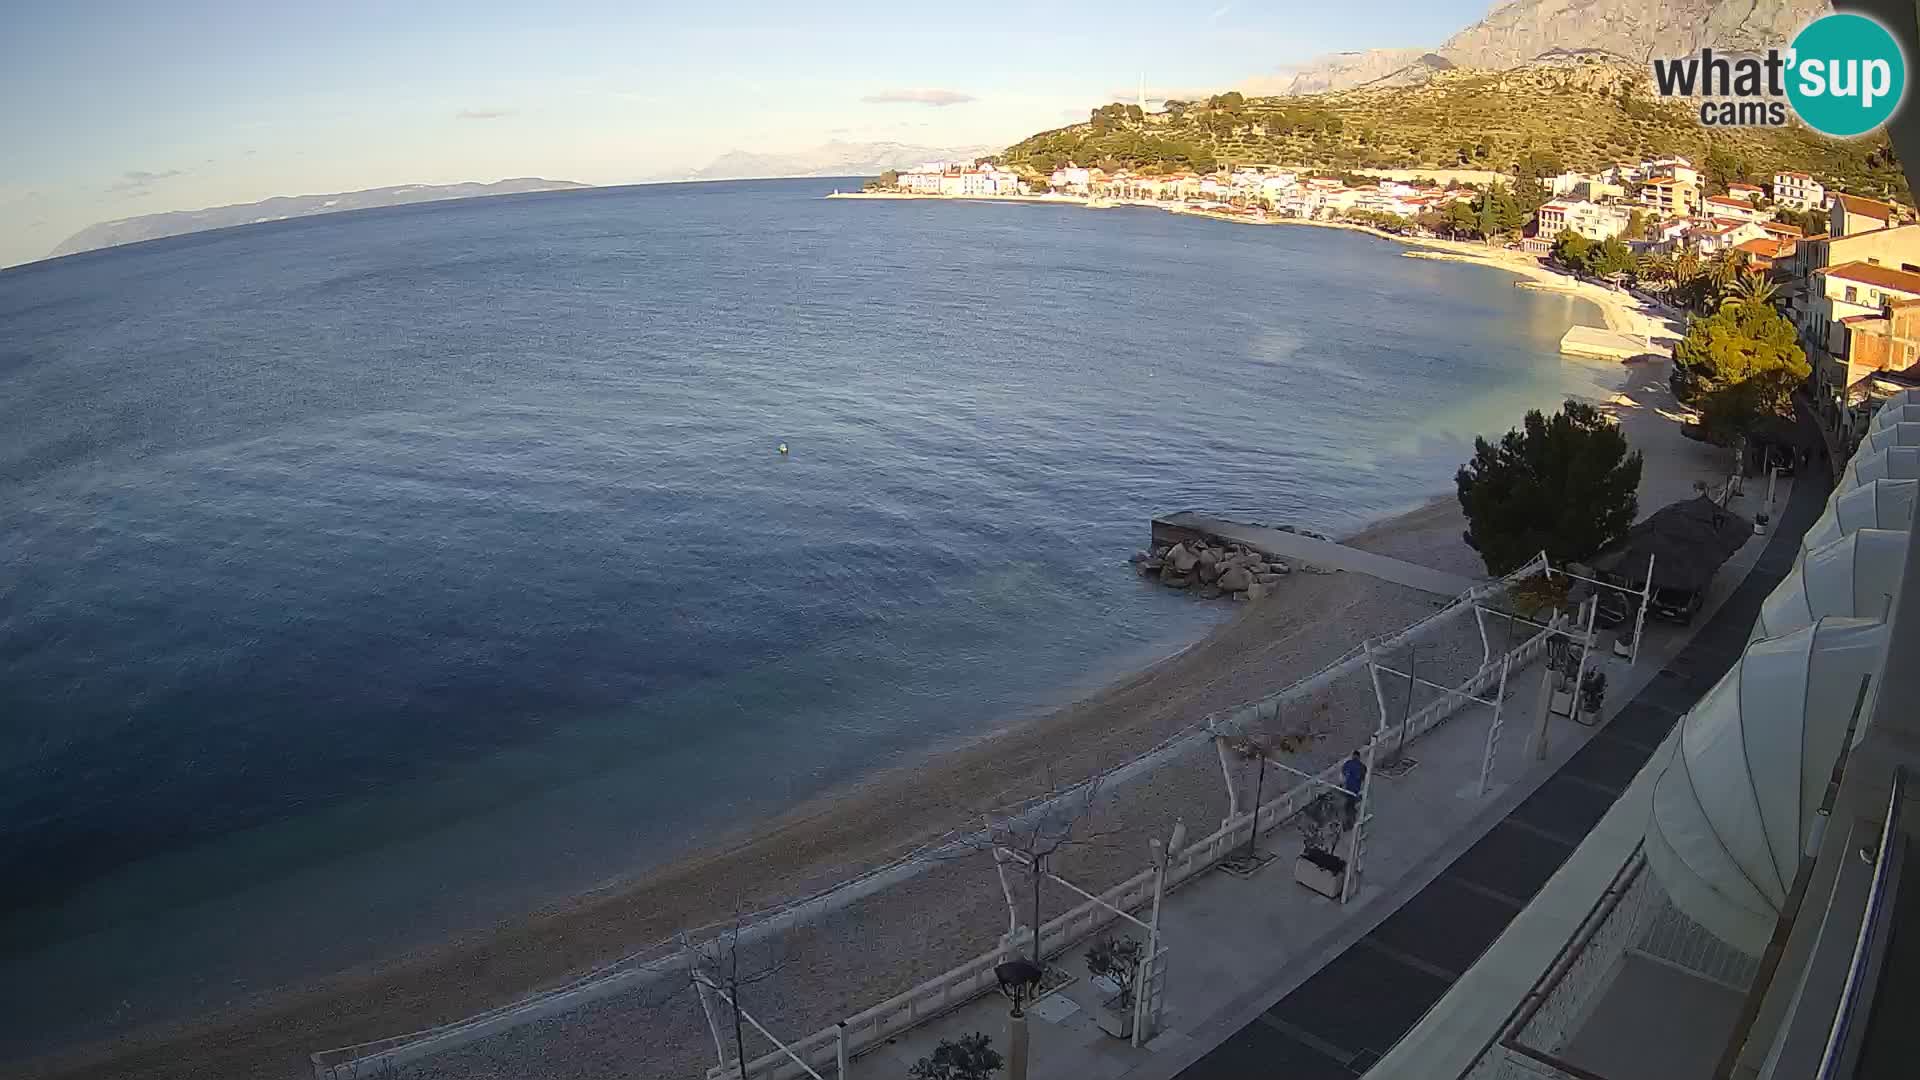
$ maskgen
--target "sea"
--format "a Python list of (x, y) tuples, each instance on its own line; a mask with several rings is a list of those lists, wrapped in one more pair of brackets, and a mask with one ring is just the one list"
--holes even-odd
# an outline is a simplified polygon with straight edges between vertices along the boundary
[(0, 271), (0, 984), (19, 990), (0, 1014), (0, 1061), (298, 986), (636, 874), (758, 817), (1031, 716), (1195, 640), (1233, 611), (1140, 581), (1127, 565), (1156, 513), (1196, 507), (1340, 533), (1446, 493), (1476, 434), (1505, 431), (1529, 408), (1596, 391), (1596, 368), (1557, 355), (1560, 334), (1598, 310), (1485, 267), (1406, 257), (1403, 245), (1357, 232), (1235, 224), (1144, 209), (821, 198), (856, 181), (809, 180), (645, 186), (487, 198), (304, 218), (142, 243)]

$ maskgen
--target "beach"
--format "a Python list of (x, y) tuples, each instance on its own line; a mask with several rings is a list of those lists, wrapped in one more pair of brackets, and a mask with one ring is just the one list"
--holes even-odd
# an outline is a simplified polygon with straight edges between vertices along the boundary
[[(146, 1031), (30, 1068), (31, 1076), (284, 1076), (304, 1069), (308, 1052), (444, 1023), (563, 980), (688, 927), (826, 887), (978, 818), (978, 811), (1089, 776), (1140, 753), (1209, 712), (1264, 695), (1320, 667), (1366, 636), (1389, 632), (1434, 610), (1434, 597), (1354, 575), (1301, 572), (1199, 641), (1070, 704), (886, 770), (726, 836), (694, 855), (496, 927), (337, 977), (298, 995), (247, 1001), (192, 1025)], [(791, 1002), (767, 1011), (788, 1031), (806, 1031), (972, 954), (1004, 924), (1005, 911), (991, 871), (975, 859), (942, 863), (805, 931), (791, 977), (794, 993), (763, 991)], [(522, 1035), (454, 1052), (420, 1070), (422, 1075), (526, 1075), (529, 1062), (544, 1062), (553, 1076), (621, 1071), (678, 1076), (711, 1063), (711, 1045), (684, 999), (598, 1007), (532, 1026)], [(1205, 830), (1226, 810), (1219, 773), (1211, 754), (1181, 758), (1126, 786), (1112, 845), (1076, 852), (1067, 869), (1092, 884), (1137, 868), (1144, 833), (1179, 815)], [(1648, 458), (1643, 514), (1712, 472), (1711, 451), (1678, 437), (1681, 416), (1664, 397), (1664, 364), (1609, 368), (1616, 392), (1606, 403)], [(1353, 545), (1464, 575), (1484, 570), (1460, 537), (1464, 524), (1450, 494), (1437, 493), (1431, 502), (1351, 535)], [(1612, 328), (1641, 333), (1654, 318), (1628, 298), (1475, 245), (1388, 238), (1415, 246), (1412, 255), (1484, 263), (1598, 303)], [(1341, 755), (1368, 727), (1365, 711), (1347, 705), (1306, 721), (1317, 734), (1314, 760)], [(1476, 655), (1464, 647), (1430, 662), (1458, 667)], [(1125, 552), (1113, 552), (1113, 574), (1126, 574)]]

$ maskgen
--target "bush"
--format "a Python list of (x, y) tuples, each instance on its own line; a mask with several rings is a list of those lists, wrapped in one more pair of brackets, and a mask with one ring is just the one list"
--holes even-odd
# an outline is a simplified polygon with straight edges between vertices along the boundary
[(1129, 937), (1101, 939), (1086, 950), (1085, 957), (1089, 973), (1093, 976), (1107, 978), (1119, 986), (1118, 1004), (1122, 1008), (1132, 1007), (1137, 970), (1144, 957), (1144, 947), (1140, 942)]
[(991, 1048), (991, 1037), (978, 1032), (953, 1040), (942, 1040), (931, 1055), (921, 1058), (910, 1067), (909, 1076), (914, 1080), (987, 1080), (1004, 1066), (1003, 1057)]

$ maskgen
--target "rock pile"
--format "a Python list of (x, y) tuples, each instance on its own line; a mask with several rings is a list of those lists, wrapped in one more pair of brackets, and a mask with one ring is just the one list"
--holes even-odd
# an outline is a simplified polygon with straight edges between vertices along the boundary
[(1157, 576), (1162, 583), (1176, 589), (1195, 589), (1204, 600), (1230, 595), (1237, 600), (1255, 600), (1267, 595), (1290, 569), (1288, 565), (1243, 545), (1194, 540), (1168, 546), (1157, 545), (1149, 551), (1136, 553), (1131, 561), (1143, 576)]

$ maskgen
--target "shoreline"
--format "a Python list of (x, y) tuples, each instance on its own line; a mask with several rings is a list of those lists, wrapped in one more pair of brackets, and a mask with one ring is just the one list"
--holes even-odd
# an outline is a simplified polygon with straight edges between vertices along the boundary
[(1627, 293), (1580, 280), (1546, 265), (1539, 258), (1509, 249), (1472, 242), (1399, 235), (1355, 222), (1274, 216), (1252, 217), (1177, 204), (1137, 200), (1115, 200), (1095, 206), (1090, 198), (1052, 195), (1011, 195), (985, 196), (921, 194), (902, 192), (835, 192), (822, 198), (886, 201), (949, 201), (1071, 206), (1085, 209), (1140, 208), (1249, 226), (1303, 226), (1358, 232), (1418, 249), (1401, 253), (1406, 257), (1462, 262), (1508, 271), (1526, 280), (1515, 285), (1563, 293), (1592, 302), (1600, 309), (1606, 329), (1641, 336), (1670, 335), (1659, 317), (1645, 312), (1642, 303)]
[[(964, 739), (927, 749), (920, 758), (858, 778), (767, 820), (742, 823), (688, 856), (602, 885), (508, 921), (470, 931), (374, 965), (337, 974), (307, 989), (268, 993), (210, 1016), (138, 1029), (104, 1041), (17, 1063), (31, 1076), (235, 1076), (306, 1069), (306, 1053), (444, 1023), (561, 982), (599, 964), (722, 913), (711, 898), (731, 896), (749, 910), (775, 898), (807, 893), (889, 860), (970, 817), (977, 809), (1045, 786), (1050, 776), (1084, 776), (1140, 752), (1205, 712), (1241, 702), (1314, 669), (1325, 655), (1345, 650), (1356, 625), (1397, 629), (1418, 606), (1371, 579), (1349, 574), (1295, 574), (1273, 600), (1251, 604), (1190, 643), (1049, 707), (1039, 707)], [(1460, 541), (1459, 511), (1451, 494), (1437, 493), (1420, 505), (1373, 520), (1341, 537), (1344, 542), (1478, 576), (1477, 556)], [(1536, 266), (1543, 279), (1475, 245), (1417, 241), (1346, 223), (1273, 221), (1352, 229), (1440, 252), (1403, 254), (1491, 265), (1545, 283), (1566, 277)], [(1017, 201), (1060, 204), (1058, 198), (1026, 197)], [(1621, 392), (1634, 375), (1622, 367)]]

